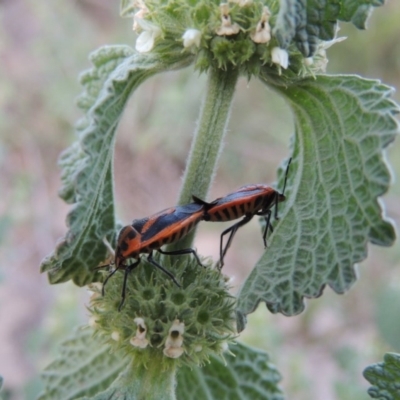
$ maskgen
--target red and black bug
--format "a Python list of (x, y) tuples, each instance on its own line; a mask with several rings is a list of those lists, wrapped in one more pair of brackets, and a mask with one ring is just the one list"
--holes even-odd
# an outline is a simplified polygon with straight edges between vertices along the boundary
[[(125, 295), (127, 278), (130, 272), (140, 264), (140, 254), (148, 254), (147, 259), (150, 263), (170, 277), (176, 285), (180, 287), (173, 274), (166, 269), (153, 259), (153, 249), (163, 254), (172, 255), (193, 254), (199, 264), (202, 265), (196, 252), (193, 248), (188, 248), (169, 252), (161, 250), (162, 245), (173, 243), (177, 241), (191, 231), (203, 217), (204, 207), (202, 204), (191, 203), (186, 205), (169, 208), (151, 216), (141, 219), (134, 220), (131, 225), (126, 226), (121, 229), (117, 240), (117, 244), (114, 261), (115, 267), (113, 271), (108, 275), (103, 283), (103, 296), (104, 294), (104, 287), (113, 274), (119, 270), (124, 270), (124, 278), (121, 297), (120, 310), (125, 300)], [(129, 259), (137, 260), (128, 265), (125, 263)]]
[[(283, 191), (280, 193), (268, 185), (260, 184), (247, 185), (240, 188), (236, 191), (208, 203), (195, 196), (191, 196), (196, 203), (205, 207), (203, 219), (206, 221), (219, 222), (231, 221), (241, 217), (245, 217), (243, 219), (222, 232), (220, 242), (220, 269), (224, 265), (223, 260), (235, 234), (239, 228), (247, 223), (256, 215), (264, 217), (266, 224), (263, 233), (263, 239), (265, 247), (267, 246), (266, 237), (269, 228), (273, 232), (273, 228), (270, 222), (272, 212), (271, 209), (275, 205), (275, 219), (278, 219), (278, 203), (286, 200), (284, 193), (291, 159), (289, 159), (285, 174)], [(224, 248), (223, 244), (223, 238), (226, 234), (230, 235)]]

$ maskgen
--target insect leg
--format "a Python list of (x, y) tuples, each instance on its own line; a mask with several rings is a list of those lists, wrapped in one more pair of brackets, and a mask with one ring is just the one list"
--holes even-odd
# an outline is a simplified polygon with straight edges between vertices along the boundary
[[(110, 272), (104, 281), (102, 287), (102, 295), (104, 298), (105, 290), (105, 286), (109, 279), (117, 272), (119, 268), (115, 268), (114, 270)], [(102, 266), (100, 267), (95, 268), (98, 269), (106, 266)]]
[(263, 238), (264, 246), (267, 247), (266, 237), (268, 232), (268, 230), (269, 228), (272, 234), (273, 230), (273, 227), (270, 221), (271, 219), (272, 212), (269, 208), (267, 211), (259, 211), (254, 214), (263, 217), (264, 217), (266, 224), (263, 233)]
[[(252, 219), (253, 215), (254, 214), (248, 214), (250, 215), (246, 215), (243, 219), (224, 231), (222, 233), (220, 239), (220, 265), (219, 269), (223, 269), (222, 268), (224, 264), (223, 260), (236, 232), (239, 228), (247, 223)], [(223, 236), (227, 234), (230, 233), (228, 240), (224, 249), (223, 245)]]
[(155, 267), (161, 270), (172, 279), (175, 284), (179, 287), (181, 287), (179, 283), (178, 283), (173, 275), (173, 274), (163, 267), (157, 262), (153, 259), (152, 254), (152, 252), (150, 252), (147, 258), (149, 262), (153, 264)]
[(140, 261), (140, 259), (126, 267), (124, 273), (124, 277), (121, 295), (121, 301), (118, 308), (118, 311), (120, 311), (124, 303), (126, 295), (126, 290), (127, 278), (130, 272), (139, 265)]
[(266, 223), (266, 225), (263, 234), (263, 240), (265, 248), (267, 247), (267, 243), (266, 238), (268, 230), (269, 227), (272, 233), (273, 232), (273, 228), (270, 222), (272, 212), (270, 211), (272, 210), (268, 210), (266, 214), (264, 216)]
[(184, 249), (173, 251), (164, 251), (160, 249), (157, 250), (162, 254), (169, 255), (174, 255), (191, 254), (195, 257), (197, 261), (200, 266), (204, 267), (204, 266), (201, 262), (197, 254), (196, 250), (195, 250), (191, 248), (186, 248), (188, 249)]

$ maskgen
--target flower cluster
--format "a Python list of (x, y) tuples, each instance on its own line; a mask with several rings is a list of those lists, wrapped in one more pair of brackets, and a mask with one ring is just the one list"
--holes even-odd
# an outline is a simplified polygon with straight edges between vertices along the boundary
[(257, 73), (261, 66), (266, 65), (274, 66), (279, 73), (293, 63), (295, 69), (299, 64), (295, 58), (300, 58), (305, 67), (309, 67), (310, 61), (305, 59), (292, 43), (286, 48), (281, 48), (273, 32), (273, 28), (276, 21), (278, 10), (278, 2), (270, 0), (231, 0), (225, 3), (220, 3), (214, 0), (201, 0), (197, 2), (190, 2), (183, 0), (158, 1), (152, 0), (132, 0), (130, 12), (124, 14), (133, 17), (133, 29), (138, 35), (136, 42), (136, 51), (143, 53), (157, 51), (157, 43), (168, 43), (181, 46), (183, 51), (192, 52), (196, 58), (195, 64), (198, 69), (205, 70), (213, 65), (225, 69), (230, 66), (244, 68), (250, 75)]
[(89, 309), (91, 313), (89, 323), (114, 349), (123, 349), (125, 354), (130, 354), (138, 361), (147, 365), (152, 362), (167, 364), (171, 362), (195, 365), (203, 364), (211, 354), (220, 354), (225, 350), (227, 342), (231, 341), (235, 335), (234, 297), (229, 294), (226, 279), (220, 272), (209, 265), (201, 268), (196, 261), (186, 256), (175, 262), (173, 257), (165, 257), (161, 262), (172, 272), (183, 287), (177, 287), (171, 279), (146, 261), (142, 260), (141, 266), (130, 273), (127, 280), (126, 299), (121, 311), (118, 311), (121, 295), (123, 273), (117, 273), (107, 282), (104, 298), (101, 294), (101, 285), (93, 284), (89, 287), (92, 292)]

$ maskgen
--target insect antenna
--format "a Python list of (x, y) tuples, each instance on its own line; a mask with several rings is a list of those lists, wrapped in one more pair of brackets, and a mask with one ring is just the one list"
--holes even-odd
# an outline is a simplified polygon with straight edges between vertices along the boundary
[(275, 203), (275, 216), (274, 214), (275, 219), (279, 219), (278, 214), (278, 209), (279, 197), (284, 195), (285, 190), (288, 176), (289, 168), (292, 158), (290, 158), (287, 165), (285, 174), (284, 183), (283, 189), (281, 194), (278, 192), (276, 192)]

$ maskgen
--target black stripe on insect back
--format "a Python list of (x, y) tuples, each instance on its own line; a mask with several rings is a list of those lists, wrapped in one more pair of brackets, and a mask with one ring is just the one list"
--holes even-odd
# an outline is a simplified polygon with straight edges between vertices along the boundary
[(120, 249), (124, 252), (127, 251), (129, 246), (127, 242), (125, 241), (119, 244), (121, 245), (119, 245)]
[(174, 232), (170, 237), (170, 243), (172, 243), (176, 241), (177, 240), (178, 232)]
[(138, 234), (139, 233), (135, 230), (130, 230), (130, 231), (127, 236), (129, 240), (130, 238), (131, 240), (135, 238)]
[(140, 233), (142, 231), (143, 227), (147, 222), (149, 219), (147, 216), (146, 218), (138, 219), (133, 220), (132, 222), (132, 226)]
[(142, 233), (142, 241), (150, 240), (153, 237), (158, 234), (163, 230), (177, 223), (182, 222), (191, 217), (193, 213), (197, 212), (201, 210), (203, 206), (195, 203), (191, 203), (183, 206), (177, 206), (174, 211), (164, 214), (159, 215), (154, 221), (150, 227), (148, 228), (146, 232)]
[(239, 206), (234, 204), (231, 208), (231, 211), (233, 215), (233, 219), (238, 219), (241, 214), (240, 215), (240, 210)]
[(260, 196), (257, 196), (254, 202), (254, 211), (259, 210), (261, 207), (263, 202), (263, 198), (260, 194)]
[(226, 218), (224, 219), (229, 220), (231, 219), (230, 211), (229, 213), (229, 208), (224, 208), (223, 210), (223, 214), (224, 214)]
[(223, 219), (223, 217), (220, 211), (215, 211), (214, 214), (216, 220), (218, 221), (222, 221)]

